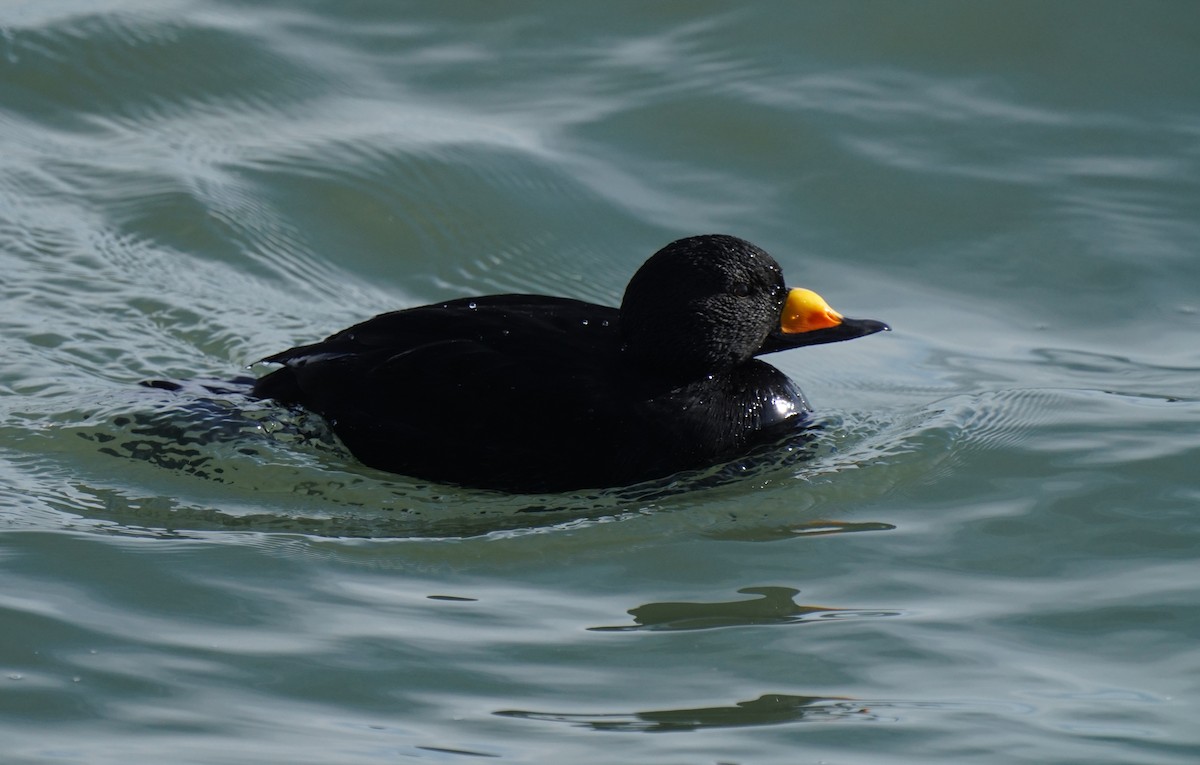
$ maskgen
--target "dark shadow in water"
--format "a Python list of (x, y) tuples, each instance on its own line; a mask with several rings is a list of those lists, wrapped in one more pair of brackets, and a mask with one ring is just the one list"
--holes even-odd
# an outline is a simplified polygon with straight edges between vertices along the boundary
[(868, 618), (900, 615), (898, 611), (868, 611), (843, 609), (825, 606), (797, 604), (794, 600), (799, 591), (788, 587), (764, 586), (739, 589), (739, 593), (762, 596), (756, 599), (709, 603), (681, 602), (649, 603), (627, 611), (634, 619), (635, 625), (591, 627), (591, 631), (635, 631), (639, 630), (668, 631), (701, 630), (756, 625), (811, 623), (833, 619)]
[(566, 723), (599, 731), (638, 732), (680, 732), (719, 728), (761, 726), (805, 722), (830, 722), (846, 720), (883, 721), (887, 719), (875, 715), (864, 703), (849, 698), (800, 696), (780, 694), (767, 694), (749, 701), (737, 702), (734, 706), (645, 711), (632, 713), (579, 714), (505, 710), (494, 712), (497, 716)]

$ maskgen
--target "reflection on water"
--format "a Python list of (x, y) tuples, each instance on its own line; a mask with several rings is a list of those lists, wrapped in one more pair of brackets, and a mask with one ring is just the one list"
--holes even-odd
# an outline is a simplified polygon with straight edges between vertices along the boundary
[(646, 711), (632, 713), (572, 714), (503, 710), (495, 713), (501, 716), (565, 723), (582, 726), (601, 731), (662, 733), (667, 732), (695, 731), (712, 728), (747, 727), (812, 722), (859, 721), (881, 722), (887, 719), (876, 715), (869, 706), (853, 699), (800, 696), (780, 694), (766, 694), (753, 700), (737, 702), (734, 706)]
[[(926, 712), (954, 717), (964, 714), (996, 714), (1029, 715), (1037, 711), (1036, 706), (1015, 702), (1006, 703), (864, 699), (835, 696), (830, 697), (781, 694), (765, 694), (754, 699), (728, 706), (659, 710), (628, 713), (562, 713), (503, 710), (493, 713), (499, 716), (563, 723), (606, 732), (656, 733), (693, 732), (713, 728), (732, 728), (815, 723), (885, 723), (908, 722)], [(1106, 729), (1112, 732), (1130, 732), (1120, 724)], [(1099, 733), (1102, 726), (1086, 726), (1089, 733)]]
[(900, 615), (897, 611), (861, 610), (796, 604), (794, 598), (801, 591), (785, 587), (764, 586), (741, 588), (738, 593), (760, 595), (757, 599), (709, 603), (653, 603), (642, 605), (629, 611), (636, 624), (632, 626), (590, 627), (594, 631), (674, 630), (698, 630), (755, 625), (809, 623), (832, 618), (841, 619)]

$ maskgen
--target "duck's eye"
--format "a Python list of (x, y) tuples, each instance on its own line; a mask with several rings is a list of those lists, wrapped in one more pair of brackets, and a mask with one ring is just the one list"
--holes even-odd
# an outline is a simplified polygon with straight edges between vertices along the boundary
[(735, 283), (730, 289), (731, 294), (737, 297), (745, 297), (749, 295), (750, 291), (749, 285), (745, 283)]

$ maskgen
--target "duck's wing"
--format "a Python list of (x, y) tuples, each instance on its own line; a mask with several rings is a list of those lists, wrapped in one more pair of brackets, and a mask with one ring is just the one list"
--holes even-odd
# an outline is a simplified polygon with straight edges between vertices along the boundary
[(553, 474), (604, 456), (589, 454), (598, 432), (628, 427), (620, 421), (629, 403), (615, 370), (620, 347), (616, 309), (567, 299), (516, 295), (461, 300), (381, 315), (311, 345), (294, 348), (263, 360), (285, 365), (256, 382), (256, 395), (301, 405), (326, 417), (352, 452), (365, 463), (392, 471), (467, 483), (500, 485), (505, 475), (535, 466)]
[[(310, 406), (319, 393), (311, 383), (328, 378), (359, 378), (388, 369), (398, 373), (425, 362), (449, 363), (458, 357), (476, 357), (485, 350), (518, 356), (576, 355), (578, 347), (616, 340), (616, 309), (570, 299), (531, 295), (506, 294), (463, 299), (381, 314), (334, 334), (317, 343), (294, 347), (261, 359), (258, 363), (280, 363), (284, 367), (260, 379), (254, 388), (257, 396)], [(504, 361), (497, 356), (492, 363)]]
[(442, 340), (503, 338), (514, 330), (528, 331), (535, 327), (559, 327), (599, 325), (615, 327), (616, 309), (572, 299), (533, 295), (506, 294), (461, 299), (381, 314), (329, 336), (320, 342), (295, 347), (261, 359), (259, 363), (277, 363), (292, 366), (310, 361), (389, 350), (403, 351), (429, 342)]

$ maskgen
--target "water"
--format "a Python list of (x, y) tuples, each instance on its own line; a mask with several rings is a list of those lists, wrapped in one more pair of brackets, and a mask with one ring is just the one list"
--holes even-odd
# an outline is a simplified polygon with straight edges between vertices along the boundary
[[(0, 762), (379, 763), (399, 760), (610, 763), (1194, 763), (1200, 755), (1197, 551), (1200, 547), (1200, 314), (1200, 9), (1194, 3), (612, 4), (41, 0), (0, 6)], [(846, 314), (888, 320), (895, 333), (771, 358), (806, 389), (825, 426), (814, 456), (766, 454), (668, 486), (521, 498), (436, 486), (364, 469), (311, 426), (268, 406), (181, 406), (180, 397), (136, 386), (144, 378), (233, 378), (254, 360), (388, 309), (497, 291), (545, 292), (614, 303), (639, 262), (671, 238), (714, 230), (742, 235), (776, 254), (792, 284), (815, 288)]]

